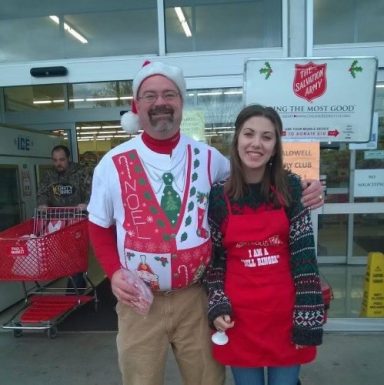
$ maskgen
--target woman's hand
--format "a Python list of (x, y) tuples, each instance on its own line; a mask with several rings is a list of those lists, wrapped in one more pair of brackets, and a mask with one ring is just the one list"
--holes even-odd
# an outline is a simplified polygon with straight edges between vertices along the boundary
[(225, 331), (228, 329), (233, 327), (234, 325), (234, 321), (232, 321), (230, 316), (228, 315), (224, 315), (217, 317), (213, 322), (213, 323), (215, 327), (218, 331)]

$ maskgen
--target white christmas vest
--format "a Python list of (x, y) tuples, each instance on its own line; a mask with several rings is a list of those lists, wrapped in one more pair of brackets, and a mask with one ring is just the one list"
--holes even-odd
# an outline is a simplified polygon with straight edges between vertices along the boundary
[[(118, 172), (124, 210), (124, 220), (123, 227), (125, 232), (124, 247), (123, 266), (131, 270), (137, 270), (142, 279), (154, 290), (169, 290), (187, 287), (200, 279), (211, 257), (211, 245), (207, 219), (208, 198), (211, 186), (210, 167), (212, 153), (209, 148), (196, 145), (188, 144), (185, 152), (175, 165), (172, 170), (161, 170), (145, 163), (145, 159), (140, 159), (137, 150), (131, 150), (113, 156), (113, 161)], [(176, 221), (172, 224), (159, 202), (159, 191), (154, 192), (154, 186), (166, 187), (161, 184), (161, 173), (165, 171), (172, 174), (174, 181), (173, 185), (178, 187), (181, 205)]]

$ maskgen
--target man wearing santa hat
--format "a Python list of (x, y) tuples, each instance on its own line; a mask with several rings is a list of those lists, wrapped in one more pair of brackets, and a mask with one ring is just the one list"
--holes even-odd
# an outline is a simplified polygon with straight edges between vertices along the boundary
[[(184, 385), (221, 385), (225, 383), (224, 368), (212, 359), (208, 324), (206, 318), (206, 294), (199, 283), (212, 254), (207, 221), (207, 202), (212, 184), (227, 177), (229, 164), (227, 159), (215, 149), (181, 134), (180, 127), (186, 90), (185, 80), (180, 68), (159, 62), (146, 62), (133, 81), (133, 99), (131, 111), (122, 117), (122, 127), (132, 133), (141, 128), (143, 133), (109, 151), (95, 168), (90, 202), (88, 206), (91, 238), (95, 253), (111, 282), (112, 290), (117, 299), (118, 329), (117, 343), (119, 363), (124, 385), (163, 385), (168, 346), (172, 346)], [(153, 291), (153, 302), (147, 314), (136, 311), (141, 300), (139, 286), (127, 283), (126, 270), (134, 271)], [(322, 188), (319, 181), (314, 181), (304, 191), (308, 206), (319, 207), (323, 202), (318, 203)]]

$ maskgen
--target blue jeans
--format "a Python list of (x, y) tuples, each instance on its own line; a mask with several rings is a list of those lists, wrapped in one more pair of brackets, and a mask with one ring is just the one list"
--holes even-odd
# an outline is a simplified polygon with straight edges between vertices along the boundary
[[(297, 385), (299, 378), (300, 365), (294, 365), (296, 366), (276, 367), (267, 367), (266, 371), (268, 379), (268, 385)], [(232, 372), (234, 379), (236, 385), (264, 385), (265, 383), (264, 368), (262, 367), (251, 368), (243, 367), (231, 367)]]

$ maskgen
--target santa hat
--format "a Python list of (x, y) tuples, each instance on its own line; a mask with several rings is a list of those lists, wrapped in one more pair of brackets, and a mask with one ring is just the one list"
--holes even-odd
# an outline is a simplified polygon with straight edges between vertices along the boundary
[(146, 61), (134, 79), (132, 84), (133, 98), (130, 111), (124, 114), (121, 119), (122, 128), (127, 132), (131, 134), (136, 133), (139, 128), (139, 122), (137, 114), (136, 102), (138, 91), (143, 81), (149, 77), (156, 75), (163, 75), (175, 83), (179, 90), (183, 100), (185, 98), (186, 90), (186, 85), (183, 73), (179, 67), (173, 66), (160, 62), (152, 62)]

